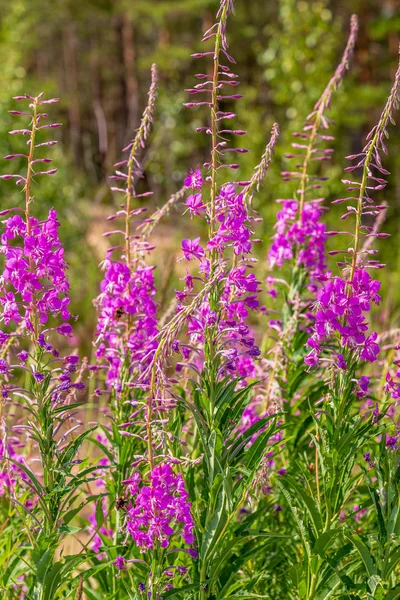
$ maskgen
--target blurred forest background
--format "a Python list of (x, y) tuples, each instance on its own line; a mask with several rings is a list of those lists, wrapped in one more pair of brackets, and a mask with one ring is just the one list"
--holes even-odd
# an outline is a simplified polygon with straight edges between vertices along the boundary
[[(95, 316), (91, 301), (97, 294), (101, 274), (97, 264), (103, 259), (107, 241), (100, 235), (106, 228), (105, 220), (119, 200), (109, 191), (108, 177), (113, 171), (113, 165), (121, 156), (121, 150), (133, 136), (147, 98), (151, 64), (156, 61), (161, 75), (156, 123), (143, 160), (147, 173), (142, 185), (154, 193), (148, 204), (154, 208), (162, 205), (181, 186), (187, 169), (203, 163), (208, 151), (206, 137), (194, 133), (194, 128), (204, 124), (207, 114), (200, 109), (190, 111), (182, 106), (187, 99), (184, 89), (192, 86), (200, 65), (189, 55), (202, 49), (201, 35), (213, 22), (218, 0), (12, 0), (0, 0), (0, 157), (21, 149), (21, 142), (6, 133), (18, 125), (7, 111), (16, 107), (11, 97), (24, 92), (35, 95), (44, 90), (47, 97), (60, 96), (60, 104), (49, 107), (53, 120), (61, 120), (65, 126), (57, 132), (61, 140), (53, 156), (59, 170), (56, 176), (47, 178), (36, 193), (36, 211), (46, 211), (53, 206), (58, 210), (70, 268), (74, 312), (79, 315), (76, 344), (82, 339), (85, 351), (89, 352)], [(346, 155), (360, 150), (368, 132), (378, 118), (396, 68), (400, 29), (400, 3), (395, 0), (236, 0), (236, 15), (230, 19), (228, 35), (244, 97), (235, 107), (239, 115), (235, 125), (248, 131), (245, 145), (251, 151), (241, 158), (241, 180), (248, 178), (262, 153), (273, 122), (278, 121), (282, 133), (273, 166), (255, 206), (265, 219), (260, 234), (264, 242), (259, 253), (264, 262), (277, 208), (274, 199), (292, 197), (291, 184), (282, 183), (279, 172), (287, 167), (283, 154), (290, 151), (290, 133), (299, 130), (333, 72), (346, 42), (350, 16), (354, 11), (360, 18), (360, 30), (354, 63), (338, 93), (334, 96), (331, 114), (336, 123), (332, 133), (336, 136), (334, 160), (323, 166), (330, 178), (326, 186), (327, 202), (343, 195), (342, 179)], [(391, 172), (388, 187), (379, 197), (390, 205), (385, 229), (394, 235), (382, 244), (382, 258), (390, 267), (380, 274), (387, 289), (385, 319), (396, 325), (400, 303), (400, 267), (398, 249), (400, 237), (400, 130), (393, 127), (386, 166)], [(157, 239), (160, 286), (174, 288), (169, 275), (182, 237), (190, 236), (190, 221), (181, 208), (158, 230)], [(20, 191), (9, 182), (3, 182), (0, 191), (2, 208), (21, 202)], [(330, 211), (328, 219), (334, 223), (341, 211)], [(4, 174), (10, 167), (2, 160), (0, 169)]]

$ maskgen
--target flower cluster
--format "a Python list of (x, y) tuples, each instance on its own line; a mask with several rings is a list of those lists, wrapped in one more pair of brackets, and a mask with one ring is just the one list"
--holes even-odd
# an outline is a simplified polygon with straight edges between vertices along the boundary
[(97, 305), (100, 309), (96, 332), (97, 339), (100, 343), (96, 351), (97, 359), (105, 358), (109, 365), (107, 376), (108, 385), (117, 385), (120, 378), (120, 370), (126, 351), (129, 350), (130, 370), (140, 371), (146, 367), (152, 351), (156, 349), (157, 345), (155, 338), (157, 331), (156, 304), (154, 299), (156, 292), (154, 280), (153, 268), (141, 264), (136, 270), (131, 270), (127, 263), (116, 260), (106, 259), (105, 264), (105, 274), (101, 286), (101, 293), (97, 300)]
[(209, 241), (207, 246), (208, 250), (214, 250), (221, 256), (230, 247), (232, 248), (235, 256), (241, 257), (251, 252), (252, 246), (250, 239), (252, 232), (249, 226), (250, 217), (244, 202), (244, 193), (236, 193), (236, 187), (232, 184), (227, 184), (221, 187), (220, 192), (215, 201), (215, 212), (218, 228), (215, 234)]
[[(56, 211), (52, 208), (46, 220), (40, 221), (33, 217), (29, 218), (29, 226), (18, 213), (4, 221), (4, 229), (1, 239), (0, 252), (4, 255), (5, 263), (3, 274), (0, 280), (1, 292), (1, 303), (3, 307), (2, 320), (7, 327), (13, 322), (18, 325), (22, 324), (24, 330), (31, 332), (35, 331), (34, 322), (37, 318), (42, 325), (48, 322), (50, 316), (61, 316), (63, 320), (68, 320), (71, 316), (68, 308), (70, 300), (67, 294), (69, 287), (66, 271), (67, 267), (64, 257), (64, 251), (58, 235), (59, 223), (57, 219)], [(70, 330), (61, 326), (60, 333)]]
[(126, 530), (131, 534), (137, 545), (143, 552), (153, 549), (156, 541), (164, 548), (168, 547), (170, 537), (174, 535), (181, 535), (186, 544), (193, 545), (195, 541), (193, 533), (194, 523), (191, 513), (191, 505), (188, 499), (188, 494), (185, 488), (183, 477), (180, 473), (175, 474), (169, 464), (162, 464), (153, 468), (149, 475), (149, 485), (140, 486), (141, 478), (138, 472), (133, 477), (125, 482), (129, 487), (130, 492), (134, 498), (127, 514)]
[[(110, 216), (109, 220), (124, 217), (124, 231), (120, 230), (109, 232), (105, 235), (123, 234), (125, 244), (111, 247), (103, 264), (105, 274), (101, 286), (101, 292), (95, 303), (99, 313), (96, 334), (97, 351), (96, 356), (99, 361), (104, 359), (108, 362), (107, 384), (119, 390), (121, 386), (121, 368), (129, 353), (129, 373), (142, 372), (147, 366), (153, 352), (157, 347), (157, 343), (154, 339), (157, 333), (156, 305), (154, 300), (155, 288), (153, 270), (144, 260), (145, 253), (149, 251), (150, 247), (146, 240), (131, 232), (131, 218), (143, 212), (143, 208), (132, 208), (133, 199), (151, 195), (151, 193), (137, 194), (135, 188), (137, 180), (142, 176), (142, 170), (136, 155), (139, 149), (143, 147), (149, 134), (154, 114), (157, 92), (158, 72), (153, 64), (151, 83), (148, 94), (148, 103), (143, 113), (140, 126), (133, 140), (124, 150), (129, 156), (115, 165), (117, 169), (111, 180), (122, 183), (123, 187), (111, 187), (113, 191), (120, 192), (125, 195), (126, 204), (115, 214)], [(120, 259), (112, 259), (114, 251), (119, 251)], [(125, 166), (127, 172), (119, 170)]]
[(28, 477), (24, 471), (18, 467), (18, 463), (24, 465), (24, 459), (17, 451), (15, 447), (19, 442), (17, 441), (15, 445), (9, 441), (5, 442), (0, 438), (0, 497), (13, 491), (15, 486), (19, 480), (28, 481)]
[[(227, 276), (222, 276), (222, 292), (215, 310), (211, 309), (209, 297), (205, 298), (200, 307), (188, 319), (188, 329), (191, 344), (204, 343), (204, 334), (207, 328), (216, 325), (221, 338), (223, 349), (221, 353), (225, 360), (225, 369), (248, 376), (254, 369), (251, 359), (261, 354), (246, 323), (249, 309), (256, 309), (259, 303), (257, 297), (260, 283), (251, 269), (250, 263), (246, 261), (246, 256), (252, 251), (252, 230), (250, 226), (254, 218), (248, 211), (245, 202), (245, 192), (237, 193), (236, 188), (232, 183), (222, 186), (215, 202), (215, 220), (218, 226), (214, 234), (208, 241), (206, 250), (201, 246), (199, 237), (193, 240), (183, 239), (182, 244), (184, 258), (188, 261), (195, 257), (199, 262), (199, 271), (209, 278), (211, 261), (216, 254), (223, 261), (228, 250), (232, 250), (235, 262)], [(202, 185), (200, 170), (198, 169), (186, 176), (185, 183), (193, 189), (199, 189)], [(185, 292), (177, 291), (178, 300), (182, 303), (193, 290), (193, 277), (188, 274), (185, 279)], [(197, 192), (198, 200), (201, 204), (201, 194)], [(194, 197), (192, 193), (186, 202)]]
[[(233, 8), (233, 0), (223, 0), (220, 4), (216, 22), (204, 33), (203, 42), (214, 39), (214, 50), (193, 54), (198, 60), (212, 55), (214, 66), (213, 73), (200, 73), (195, 76), (200, 82), (187, 91), (191, 96), (205, 95), (206, 101), (186, 103), (187, 108), (206, 106), (210, 109), (210, 124), (195, 130), (211, 137), (211, 160), (203, 165), (208, 172), (204, 180), (199, 167), (191, 171), (185, 178), (185, 186), (192, 190), (185, 203), (192, 216), (206, 217), (209, 227), (208, 241), (205, 247), (201, 245), (200, 238), (182, 240), (183, 257), (189, 261), (194, 259), (199, 261), (199, 271), (204, 277), (194, 277), (188, 273), (185, 279), (185, 290), (177, 292), (178, 310), (184, 311), (183, 301), (194, 294), (194, 279), (199, 279), (205, 284), (211, 281), (218, 265), (220, 272), (212, 292), (203, 297), (201, 303), (187, 318), (190, 347), (200, 351), (199, 345), (205, 344), (205, 331), (212, 331), (212, 353), (217, 352), (221, 366), (218, 375), (232, 374), (247, 377), (254, 373), (254, 358), (259, 356), (260, 352), (246, 322), (249, 309), (258, 308), (259, 283), (251, 268), (257, 260), (249, 257), (252, 249), (252, 226), (257, 217), (250, 207), (255, 189), (259, 189), (265, 177), (279, 133), (277, 123), (273, 126), (270, 140), (251, 180), (218, 185), (218, 176), (222, 169), (238, 170), (239, 164), (224, 161), (226, 156), (233, 153), (240, 154), (246, 153), (247, 149), (236, 145), (237, 136), (243, 136), (246, 132), (223, 123), (234, 119), (237, 114), (225, 108), (225, 102), (239, 100), (243, 96), (233, 93), (224, 94), (224, 90), (239, 86), (238, 76), (229, 67), (236, 62), (228, 52), (227, 19)], [(204, 199), (203, 187), (209, 192), (209, 200)], [(182, 347), (185, 359), (190, 353)], [(232, 136), (232, 141), (228, 142), (228, 136)], [(174, 344), (175, 351), (180, 345)]]
[(305, 123), (303, 131), (293, 134), (299, 140), (291, 144), (295, 153), (287, 154), (285, 158), (297, 160), (295, 170), (282, 172), (284, 181), (295, 181), (297, 186), (295, 199), (277, 200), (284, 205), (277, 217), (276, 232), (268, 255), (269, 267), (281, 267), (285, 262), (293, 260), (308, 273), (310, 283), (314, 282), (324, 275), (326, 269), (325, 254), (325, 246), (327, 238), (325, 225), (321, 221), (323, 210), (320, 204), (325, 198), (307, 199), (308, 195), (321, 187), (321, 182), (325, 181), (326, 177), (308, 174), (312, 163), (328, 161), (333, 152), (331, 148), (321, 148), (321, 143), (335, 140), (332, 136), (320, 132), (328, 129), (331, 121), (326, 113), (330, 106), (332, 95), (344, 76), (353, 53), (358, 30), (358, 18), (353, 14), (350, 25), (350, 34), (341, 60), (335, 72)]
[[(379, 304), (381, 298), (378, 293), (380, 288), (380, 282), (371, 278), (368, 272), (364, 269), (356, 269), (352, 283), (340, 277), (335, 277), (331, 280), (327, 281), (317, 294), (314, 332), (307, 342), (312, 349), (305, 359), (306, 364), (313, 366), (317, 364), (321, 350), (321, 345), (327, 342), (336, 331), (338, 335), (341, 346), (346, 346), (357, 352), (360, 359), (365, 361), (374, 362), (379, 352), (379, 346), (377, 342), (377, 333), (368, 334), (368, 325), (365, 314), (369, 312), (372, 304)], [(338, 367), (346, 370), (347, 366), (343, 356), (338, 354)]]
[(323, 211), (318, 201), (309, 202), (304, 205), (301, 220), (298, 216), (299, 203), (294, 200), (282, 200), (282, 208), (277, 215), (276, 232), (268, 254), (269, 268), (282, 267), (285, 261), (295, 260), (296, 264), (303, 267), (308, 272), (311, 281), (317, 280), (324, 275), (326, 269), (325, 248), (327, 237), (325, 224), (320, 221)]

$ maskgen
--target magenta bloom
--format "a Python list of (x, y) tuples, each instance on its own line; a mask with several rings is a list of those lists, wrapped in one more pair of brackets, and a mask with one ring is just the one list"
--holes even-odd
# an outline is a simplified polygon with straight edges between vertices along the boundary
[[(100, 312), (96, 331), (98, 344), (96, 355), (98, 359), (105, 359), (109, 366), (107, 374), (107, 385), (118, 385), (120, 374), (120, 368), (128, 349), (130, 353), (130, 370), (142, 372), (147, 366), (158, 343), (155, 338), (158, 332), (157, 307), (155, 300), (156, 293), (153, 269), (144, 264), (137, 266), (136, 270), (131, 270), (124, 262), (107, 260), (104, 278), (101, 284), (101, 293), (96, 302)], [(127, 326), (129, 319), (134, 325), (131, 330), (127, 332)]]
[(203, 184), (203, 182), (201, 172), (199, 167), (198, 167), (193, 172), (192, 168), (189, 173), (190, 174), (187, 174), (184, 180), (184, 184), (187, 188), (196, 189), (201, 189)]
[(277, 215), (276, 232), (267, 257), (271, 268), (276, 266), (281, 267), (285, 262), (290, 260), (297, 254), (297, 264), (302, 266), (309, 272), (311, 281), (315, 280), (322, 276), (326, 270), (325, 247), (327, 237), (325, 224), (320, 221), (323, 211), (318, 203), (310, 201), (304, 205), (301, 221), (298, 214), (298, 202), (294, 200), (286, 200), (282, 202), (283, 208)]
[[(68, 297), (69, 285), (66, 273), (67, 265), (64, 259), (64, 251), (58, 235), (59, 223), (57, 219), (56, 211), (51, 209), (45, 221), (38, 221), (35, 217), (30, 218), (30, 230), (28, 234), (27, 225), (18, 214), (4, 221), (5, 226), (2, 234), (0, 251), (5, 256), (5, 267), (0, 285), (4, 324), (8, 326), (13, 322), (17, 324), (23, 323), (26, 330), (33, 331), (32, 316), (38, 317), (41, 324), (47, 323), (50, 316), (59, 316), (66, 321), (71, 317), (68, 307), (70, 301)], [(59, 327), (59, 332), (64, 335), (68, 335), (72, 329), (70, 325), (65, 323)]]
[(202, 199), (202, 195), (199, 193), (196, 194), (193, 194), (188, 197), (185, 203), (188, 207), (191, 215), (193, 216), (194, 215), (201, 216), (201, 213), (205, 211), (207, 207), (203, 204)]
[(117, 556), (116, 560), (113, 563), (119, 571), (124, 570), (125, 570), (126, 566), (126, 562), (127, 562), (125, 558), (121, 556)]
[[(247, 258), (252, 249), (252, 241), (254, 217), (246, 205), (243, 192), (237, 192), (235, 185), (229, 183), (222, 186), (216, 199), (215, 210), (215, 229), (213, 237), (208, 241), (207, 250), (223, 257), (229, 253), (237, 256), (236, 265), (224, 279), (223, 286), (219, 300), (220, 312), (210, 309), (210, 299), (206, 296), (199, 307), (188, 318), (188, 332), (191, 344), (204, 344), (206, 329), (217, 324), (221, 338), (221, 375), (238, 375), (248, 377), (254, 374), (254, 359), (258, 358), (260, 352), (246, 324), (249, 309), (257, 309), (259, 305), (257, 295), (260, 290), (258, 281)], [(181, 244), (186, 259), (189, 260), (193, 257), (201, 259), (198, 272), (206, 274), (206, 280), (210, 275), (210, 263), (205, 257), (205, 252), (199, 243), (200, 237), (194, 240), (184, 239)], [(178, 301), (183, 302), (187, 294), (193, 290), (193, 278), (186, 278), (186, 287), (184, 292), (177, 292)]]
[(201, 259), (205, 256), (205, 252), (200, 243), (200, 237), (191, 240), (187, 238), (182, 240), (182, 248), (184, 255), (185, 259), (189, 261), (193, 258)]
[[(6, 494), (11, 494), (19, 482), (24, 481), (28, 481), (28, 477), (23, 470), (18, 467), (17, 463), (25, 466), (25, 462), (22, 455), (18, 454), (13, 444), (9, 442), (5, 443), (0, 438), (0, 497)], [(6, 458), (10, 458), (16, 462), (7, 461)]]
[(366, 396), (368, 393), (370, 381), (369, 377), (365, 376), (361, 376), (357, 383), (356, 395), (358, 398), (362, 398)]
[(387, 394), (390, 394), (391, 398), (396, 400), (400, 399), (400, 382), (395, 382), (390, 373), (387, 373), (386, 378), (384, 389)]
[(377, 337), (378, 337), (376, 332), (374, 332), (366, 339), (360, 356), (362, 360), (365, 360), (371, 362), (375, 362), (379, 353), (380, 349), (379, 345), (376, 342)]
[[(314, 332), (307, 343), (312, 349), (305, 359), (308, 365), (317, 365), (322, 343), (330, 339), (335, 332), (339, 335), (341, 344), (358, 351), (360, 359), (374, 363), (380, 350), (377, 341), (377, 333), (368, 334), (368, 323), (364, 314), (370, 311), (371, 305), (379, 303), (381, 299), (378, 293), (381, 282), (372, 279), (367, 271), (363, 269), (356, 269), (352, 284), (338, 276), (326, 282), (317, 294)], [(338, 368), (345, 368), (343, 360), (338, 355)]]
[(127, 514), (127, 530), (131, 535), (142, 552), (153, 549), (156, 542), (160, 543), (161, 547), (165, 548), (169, 546), (169, 538), (174, 535), (181, 535), (185, 543), (191, 545), (196, 541), (193, 534), (194, 523), (191, 513), (191, 507), (185, 487), (182, 475), (174, 473), (170, 465), (164, 464), (154, 468), (150, 475), (150, 486), (143, 485), (138, 492), (136, 487), (132, 488), (131, 479), (129, 482), (134, 498), (133, 502)]

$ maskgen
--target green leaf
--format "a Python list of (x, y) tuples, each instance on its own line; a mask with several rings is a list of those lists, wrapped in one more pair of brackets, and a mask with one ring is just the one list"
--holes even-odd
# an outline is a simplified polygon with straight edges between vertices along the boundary
[(288, 488), (284, 485), (282, 485), (282, 480), (279, 480), (279, 483), (286, 500), (288, 503), (296, 522), (303, 543), (304, 549), (309, 560), (311, 557), (311, 547), (306, 525), (305, 524), (300, 513), (293, 500), (293, 498)]
[(205, 528), (205, 532), (202, 537), (202, 541), (200, 549), (200, 557), (203, 561), (207, 555), (212, 551), (213, 542), (224, 526), (227, 520), (226, 495), (223, 486), (223, 475), (219, 475), (215, 480), (210, 491), (210, 504), (208, 512), (209, 515), (213, 515), (210, 521)]
[(398, 585), (387, 593), (384, 600), (399, 600), (400, 598), (400, 585)]
[(97, 502), (96, 505), (96, 510), (95, 514), (97, 529), (99, 530), (102, 526), (105, 520), (104, 512), (102, 502), (102, 497), (99, 497)]
[(47, 572), (43, 587), (43, 600), (51, 600), (54, 598), (59, 586), (62, 581), (61, 572), (64, 566), (62, 562), (58, 562), (53, 564), (49, 571)]
[(96, 500), (102, 496), (91, 496), (77, 506), (69, 510), (63, 514), (63, 521), (66, 526), (85, 506), (94, 500)]
[(114, 457), (112, 453), (107, 447), (106, 445), (102, 443), (98, 440), (96, 438), (88, 437), (87, 440), (94, 444), (101, 449), (104, 455), (109, 459), (112, 464), (114, 463)]
[(340, 528), (335, 528), (322, 533), (316, 540), (314, 546), (314, 550), (323, 558), (325, 555), (325, 550), (332, 540), (336, 538), (340, 534), (341, 530)]
[(67, 534), (65, 535), (77, 533), (83, 529), (81, 527), (69, 526), (65, 524), (58, 528), (58, 532), (61, 534)]
[(72, 461), (75, 457), (79, 449), (84, 441), (91, 433), (97, 429), (97, 426), (92, 428), (85, 431), (70, 442), (62, 453), (60, 453), (57, 463), (59, 468)]
[(284, 487), (288, 483), (297, 496), (300, 506), (301, 506), (303, 502), (306, 509), (309, 515), (314, 526), (316, 536), (322, 528), (321, 516), (318, 509), (315, 499), (310, 497), (302, 487), (290, 476), (286, 476), (284, 480), (280, 479), (279, 484)]
[(193, 591), (199, 591), (200, 589), (200, 585), (198, 584), (190, 584), (179, 588), (175, 588), (166, 592), (163, 593), (163, 599), (168, 600), (166, 599), (177, 597), (179, 597), (183, 591), (185, 594), (184, 599), (188, 598), (190, 597), (186, 596), (186, 592)]
[(355, 547), (358, 551), (360, 555), (368, 573), (369, 577), (377, 574), (377, 572), (373, 558), (369, 550), (358, 535), (353, 535), (351, 536), (346, 536), (349, 540)]
[[(258, 436), (247, 451), (245, 455), (246, 459), (246, 466), (251, 470), (257, 469), (260, 462), (265, 453), (268, 441), (271, 435), (275, 434), (283, 428), (279, 427), (276, 427), (276, 419), (278, 415), (274, 415), (272, 424), (263, 432)], [(267, 423), (272, 419), (266, 419)]]
[(396, 547), (385, 559), (382, 572), (382, 576), (384, 580), (388, 580), (392, 572), (395, 568), (399, 566), (400, 562), (400, 547)]

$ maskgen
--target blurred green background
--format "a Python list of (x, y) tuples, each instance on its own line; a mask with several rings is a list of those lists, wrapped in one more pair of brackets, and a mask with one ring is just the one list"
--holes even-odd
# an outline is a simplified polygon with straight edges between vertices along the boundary
[[(24, 92), (35, 95), (44, 90), (47, 97), (60, 96), (60, 103), (49, 107), (53, 120), (62, 120), (64, 127), (56, 132), (61, 142), (52, 153), (59, 171), (35, 189), (36, 213), (42, 213), (53, 206), (58, 210), (70, 268), (74, 312), (79, 315), (76, 342), (89, 352), (95, 316), (91, 301), (97, 293), (101, 274), (97, 267), (107, 245), (101, 234), (106, 228), (105, 218), (119, 201), (110, 194), (108, 179), (115, 162), (121, 158), (121, 149), (133, 136), (146, 100), (152, 62), (157, 62), (161, 76), (156, 122), (143, 158), (146, 171), (144, 187), (153, 191), (150, 207), (161, 206), (181, 185), (186, 171), (207, 159), (207, 138), (194, 133), (194, 128), (204, 124), (207, 114), (200, 109), (195, 112), (182, 107), (187, 98), (184, 89), (193, 86), (193, 75), (203, 68), (189, 55), (202, 49), (201, 35), (213, 22), (218, 0), (15, 0), (0, 0), (0, 49), (2, 64), (0, 71), (0, 156), (21, 149), (22, 141), (6, 134), (19, 123), (6, 112), (17, 107), (11, 97)], [(400, 3), (396, 0), (236, 0), (236, 14), (229, 21), (228, 34), (244, 98), (236, 104), (237, 126), (248, 131), (245, 144), (251, 151), (243, 157), (240, 179), (248, 178), (262, 153), (273, 121), (280, 123), (282, 135), (264, 190), (259, 194), (256, 207), (263, 216), (261, 259), (265, 258), (277, 208), (274, 199), (291, 197), (294, 188), (281, 182), (280, 171), (288, 166), (283, 153), (290, 151), (291, 132), (299, 130), (333, 72), (346, 42), (350, 16), (354, 11), (360, 18), (360, 31), (352, 70), (333, 99), (331, 115), (335, 122), (332, 132), (336, 137), (334, 160), (324, 167), (330, 179), (326, 186), (327, 202), (343, 195), (342, 176), (346, 155), (361, 149), (365, 136), (379, 117), (396, 69), (400, 29)], [(400, 132), (392, 127), (386, 166), (391, 172), (388, 188), (378, 196), (390, 205), (385, 229), (394, 236), (381, 244), (382, 258), (389, 266), (381, 275), (386, 290), (385, 309), (378, 314), (384, 326), (396, 324), (400, 295), (400, 266), (397, 248), (400, 237)], [(188, 219), (180, 210), (157, 232), (158, 264), (171, 265), (183, 233), (188, 236)], [(9, 182), (1, 183), (2, 208), (22, 202), (21, 193)], [(335, 223), (341, 211), (329, 211), (328, 220)], [(0, 168), (4, 174), (11, 166), (2, 160)], [(163, 288), (170, 285), (164, 274)]]

